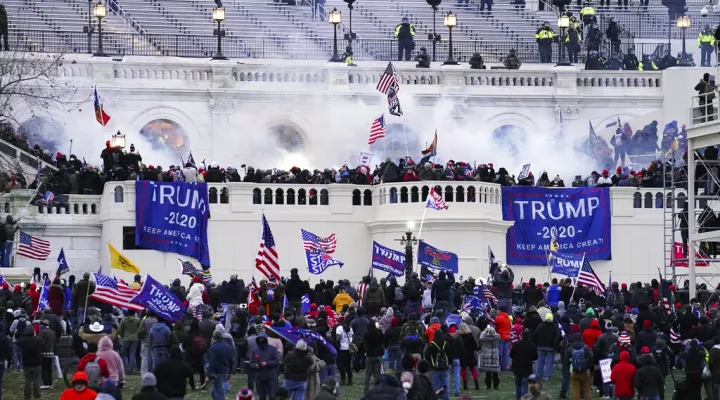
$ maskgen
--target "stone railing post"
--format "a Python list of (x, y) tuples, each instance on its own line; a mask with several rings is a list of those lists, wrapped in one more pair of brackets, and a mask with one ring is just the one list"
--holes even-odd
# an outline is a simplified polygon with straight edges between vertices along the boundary
[(209, 65), (212, 75), (211, 79), (213, 88), (219, 88), (226, 89), (235, 87), (235, 81), (233, 77), (233, 69), (236, 65), (235, 62), (228, 60), (215, 60), (209, 61)]
[(554, 68), (556, 84), (556, 95), (573, 95), (577, 94), (577, 81), (578, 71), (574, 66), (570, 66), (568, 67), (556, 67)]
[(324, 65), (328, 75), (328, 91), (333, 92), (349, 92), (349, 73), (353, 67), (348, 67), (345, 63), (335, 62), (329, 62)]

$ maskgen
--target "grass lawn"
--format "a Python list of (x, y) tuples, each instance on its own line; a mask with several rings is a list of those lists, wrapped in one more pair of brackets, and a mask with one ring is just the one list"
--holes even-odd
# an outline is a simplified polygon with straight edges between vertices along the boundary
[[(481, 391), (470, 390), (470, 394), (476, 399), (501, 400), (515, 400), (514, 385), (514, 379), (511, 373), (503, 373), (499, 390), (485, 390), (482, 378), (480, 383)], [(3, 400), (23, 400), (24, 379), (22, 373), (9, 371), (4, 374), (3, 387)], [(341, 394), (340, 399), (360, 399), (364, 391), (363, 385), (365, 376), (354, 376), (354, 385), (350, 387), (341, 387)], [(130, 400), (132, 396), (140, 390), (140, 376), (130, 376), (123, 391), (123, 400)], [(543, 389), (554, 399), (558, 399), (560, 384), (560, 371), (554, 371), (553, 381), (546, 383)], [(60, 379), (55, 379), (53, 390), (41, 390), (42, 399), (58, 399), (65, 387), (64, 382)], [(246, 375), (234, 375), (231, 381), (231, 392), (225, 397), (229, 400), (234, 400), (238, 390), (246, 385)], [(187, 399), (207, 399), (211, 398), (208, 390), (194, 392), (188, 391)], [(672, 383), (670, 379), (666, 386), (666, 399), (672, 399)], [(593, 399), (601, 398), (594, 391)], [(474, 388), (474, 383), (469, 383), (470, 389)], [(484, 378), (484, 374), (479, 377)]]

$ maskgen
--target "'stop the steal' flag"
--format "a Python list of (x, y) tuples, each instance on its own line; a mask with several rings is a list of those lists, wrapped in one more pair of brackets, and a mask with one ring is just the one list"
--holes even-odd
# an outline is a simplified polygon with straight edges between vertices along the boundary
[(203, 265), (210, 266), (207, 232), (209, 214), (208, 188), (205, 182), (188, 183), (182, 182), (158, 182), (142, 180), (136, 182), (136, 231), (135, 244), (143, 248), (175, 253), (196, 258)]
[(549, 258), (553, 273), (565, 275), (569, 277), (577, 277), (583, 262), (583, 256), (581, 255), (566, 254), (558, 252), (551, 251)]
[(318, 275), (323, 273), (329, 267), (337, 265), (341, 267), (345, 264), (328, 254), (334, 252), (336, 245), (336, 239), (334, 234), (327, 238), (321, 238), (307, 231), (301, 229), (303, 244), (309, 273)]
[(420, 241), (418, 247), (418, 264), (431, 269), (449, 271), (454, 273), (458, 273), (458, 256), (454, 253), (436, 248), (423, 241)]
[(141, 289), (135, 297), (130, 300), (130, 302), (141, 305), (150, 310), (162, 318), (167, 321), (174, 322), (180, 320), (184, 315), (186, 308), (182, 302), (171, 292), (151, 276), (147, 275)]
[(374, 241), (373, 241), (372, 264), (372, 269), (378, 269), (397, 277), (403, 276), (405, 272), (406, 258), (403, 252), (393, 250), (389, 248), (385, 247)]
[(441, 195), (432, 187), (429, 192), (426, 203), (426, 208), (431, 208), (437, 210), (444, 210), (449, 209)]
[(544, 265), (547, 261), (546, 254), (551, 238), (555, 235), (559, 244), (559, 251), (572, 254), (585, 253), (588, 260), (608, 260), (611, 256), (611, 221), (609, 187), (575, 188), (551, 188), (524, 186), (502, 187), (502, 211), (504, 221), (513, 221), (514, 225), (508, 229), (506, 236), (506, 255), (508, 264), (519, 265)]

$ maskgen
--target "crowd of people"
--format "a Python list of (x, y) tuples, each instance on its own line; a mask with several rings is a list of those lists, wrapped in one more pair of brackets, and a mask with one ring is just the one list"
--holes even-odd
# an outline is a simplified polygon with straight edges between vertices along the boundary
[[(404, 279), (365, 277), (356, 285), (345, 279), (338, 282), (320, 280), (314, 286), (300, 278), (297, 268), (290, 271), (290, 278), (261, 280), (257, 287), (232, 274), (227, 281), (203, 283), (197, 276), (186, 289), (177, 278), (168, 287), (188, 308), (182, 320), (168, 322), (151, 312), (122, 309), (88, 297), (97, 288), (87, 272), (78, 282), (72, 274), (66, 281), (56, 277), (50, 286), (47, 307), (39, 311), (40, 288), (47, 277), (37, 269), (26, 287), (4, 283), (0, 291), (0, 360), (7, 360), (7, 377), (22, 371), (25, 399), (40, 398), (40, 393), (58, 383), (52, 377), (60, 342), (70, 343), (78, 369), (60, 400), (121, 400), (127, 377), (141, 374), (142, 389), (133, 399), (183, 399), (190, 390), (208, 390), (212, 400), (231, 399), (333, 399), (352, 386), (363, 387), (363, 399), (431, 399), (468, 398), (473, 391), (500, 389), (504, 384), (514, 386), (517, 400), (543, 400), (552, 398), (541, 390), (544, 382), (561, 380), (559, 398), (569, 398), (664, 399), (669, 379), (674, 379), (677, 399), (691, 400), (716, 397), (720, 388), (720, 322), (717, 303), (689, 298), (668, 281), (654, 279), (649, 283), (613, 284), (604, 292), (564, 279), (541, 283), (533, 279), (518, 283), (511, 268), (496, 263), (489, 281), (458, 278), (446, 271), (420, 279), (415, 272)], [(600, 360), (611, 360), (610, 382), (603, 381)], [(248, 386), (231, 388), (230, 376), (246, 375)], [(299, 338), (290, 341), (277, 333), (287, 328), (298, 328)], [(141, 288), (140, 275), (128, 287)], [(307, 295), (311, 305), (303, 310), (302, 298)], [(467, 302), (471, 295), (483, 300), (479, 303)]]

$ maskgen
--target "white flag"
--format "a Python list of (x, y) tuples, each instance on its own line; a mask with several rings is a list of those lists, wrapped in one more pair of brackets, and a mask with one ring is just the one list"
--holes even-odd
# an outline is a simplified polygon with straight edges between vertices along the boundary
[(358, 165), (359, 166), (364, 166), (370, 168), (371, 159), (372, 157), (372, 153), (368, 152), (359, 152)]

